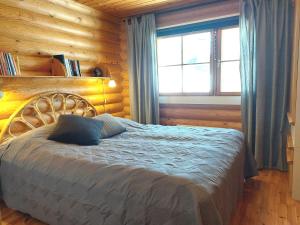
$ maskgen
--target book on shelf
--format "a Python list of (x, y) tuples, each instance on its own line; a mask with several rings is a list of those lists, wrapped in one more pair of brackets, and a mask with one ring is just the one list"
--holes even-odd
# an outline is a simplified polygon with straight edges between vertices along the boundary
[(52, 57), (58, 60), (64, 65), (66, 69), (67, 77), (80, 77), (81, 75), (80, 68), (80, 64), (78, 60), (71, 60), (64, 57), (66, 56), (62, 55), (55, 55)]
[(18, 73), (17, 66), (17, 65), (11, 53), (4, 52), (0, 52), (0, 76), (17, 76), (17, 71)]

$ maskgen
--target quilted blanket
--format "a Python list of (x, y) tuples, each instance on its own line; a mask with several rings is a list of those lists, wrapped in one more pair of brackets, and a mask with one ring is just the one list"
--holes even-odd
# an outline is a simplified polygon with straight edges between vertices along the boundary
[(9, 207), (31, 215), (40, 220), (52, 225), (227, 225), (235, 208), (243, 187), (245, 155), (242, 132), (230, 129), (185, 127), (177, 126), (142, 125), (129, 120), (118, 118), (126, 126), (127, 131), (111, 138), (103, 139), (98, 146), (81, 146), (58, 143), (46, 139), (54, 126), (43, 127), (27, 133), (6, 143), (0, 145), (0, 161), (1, 196)]

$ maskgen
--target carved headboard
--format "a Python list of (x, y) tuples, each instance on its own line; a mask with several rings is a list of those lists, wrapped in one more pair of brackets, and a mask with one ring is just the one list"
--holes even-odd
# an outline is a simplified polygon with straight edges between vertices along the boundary
[(92, 117), (97, 115), (97, 112), (93, 105), (89, 103), (86, 99), (78, 95), (69, 93), (45, 92), (34, 96), (28, 100), (22, 105), (12, 114), (3, 128), (0, 135), (0, 143), (4, 141), (40, 127), (49, 125), (56, 122), (60, 114), (71, 114), (78, 115), (86, 117)]

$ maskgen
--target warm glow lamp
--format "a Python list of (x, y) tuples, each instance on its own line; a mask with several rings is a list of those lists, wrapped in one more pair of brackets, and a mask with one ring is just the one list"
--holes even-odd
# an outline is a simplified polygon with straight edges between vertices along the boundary
[(110, 78), (109, 83), (108, 81), (108, 86), (111, 88), (115, 88), (116, 86), (116, 81)]

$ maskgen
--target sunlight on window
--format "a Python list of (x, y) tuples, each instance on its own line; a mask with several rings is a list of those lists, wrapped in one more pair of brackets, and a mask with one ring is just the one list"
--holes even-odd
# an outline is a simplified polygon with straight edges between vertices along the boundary
[(239, 28), (232, 28), (228, 29), (223, 29), (221, 35), (222, 35), (221, 44), (221, 59), (222, 61), (235, 60), (239, 60), (240, 58), (240, 45)]
[(169, 66), (167, 67), (160, 67), (159, 70), (159, 92), (162, 93), (178, 93), (182, 92), (182, 77), (181, 66)]
[(226, 92), (237, 93), (241, 91), (240, 70), (240, 45), (239, 28), (231, 28), (229, 29), (223, 29), (221, 32), (221, 63), (220, 61), (221, 66), (220, 77), (221, 82), (220, 83), (220, 91), (226, 93)]
[(229, 62), (222, 62), (221, 67), (221, 92), (240, 92), (241, 90), (240, 71), (239, 61), (233, 61)]
[(218, 28), (174, 36), (169, 36), (158, 38), (157, 43), (158, 62), (159, 90), (161, 94), (203, 94), (207, 95), (211, 94), (220, 95), (237, 95), (241, 92), (240, 73), (240, 46), (239, 27), (234, 27)]
[(177, 65), (181, 64), (181, 37), (179, 36), (180, 37), (175, 37), (158, 39), (157, 45), (158, 57), (158, 65), (161, 66), (173, 65)]
[(206, 93), (210, 92), (210, 64), (200, 64), (196, 65), (187, 65), (183, 66), (183, 92), (188, 93)]
[(207, 63), (210, 62), (211, 52), (210, 47), (211, 49), (211, 33), (209, 32), (204, 32), (206, 33), (201, 33), (183, 36), (183, 64), (203, 63)]

